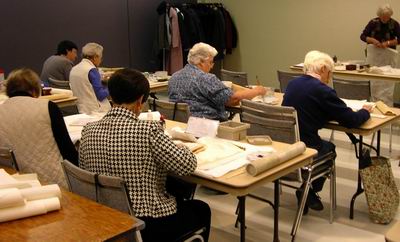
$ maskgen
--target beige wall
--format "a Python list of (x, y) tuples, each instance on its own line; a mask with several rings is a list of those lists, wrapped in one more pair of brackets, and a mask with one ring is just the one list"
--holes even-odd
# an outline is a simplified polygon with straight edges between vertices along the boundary
[(300, 1), (290, 0), (221, 0), (226, 8), (230, 11), (239, 33), (238, 48), (234, 50), (233, 54), (226, 57), (224, 61), (224, 68), (233, 70), (249, 72), (250, 83), (254, 83), (256, 74), (264, 85), (279, 87), (276, 73), (277, 69), (287, 70), (290, 65), (302, 62), (306, 52), (315, 49), (337, 56), (339, 60), (356, 60), (364, 58), (365, 43), (359, 39), (361, 32), (370, 19), (376, 16), (376, 9), (380, 4), (389, 3), (394, 10), (393, 18), (400, 20), (400, 1), (356, 0), (339, 0), (335, 1), (313, 0), (304, 0)]

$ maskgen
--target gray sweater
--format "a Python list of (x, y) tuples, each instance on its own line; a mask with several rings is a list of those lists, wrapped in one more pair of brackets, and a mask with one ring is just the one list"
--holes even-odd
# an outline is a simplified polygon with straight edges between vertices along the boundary
[(64, 56), (60, 55), (54, 55), (52, 56), (51, 56), (44, 62), (40, 78), (43, 82), (47, 83), (48, 82), (48, 78), (52, 78), (56, 80), (67, 81), (69, 81), (69, 76), (71, 69), (73, 66), (73, 62), (68, 59)]

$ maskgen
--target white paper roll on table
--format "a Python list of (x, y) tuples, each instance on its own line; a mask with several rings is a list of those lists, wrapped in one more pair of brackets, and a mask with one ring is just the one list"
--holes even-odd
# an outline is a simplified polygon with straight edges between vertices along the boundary
[(55, 197), (56, 198), (50, 198), (31, 201), (27, 201), (25, 205), (6, 208), (0, 209), (0, 222), (3, 222), (23, 218), (38, 215), (45, 214), (48, 212), (60, 209), (60, 203), (59, 199)]
[(290, 145), (287, 150), (283, 152), (275, 153), (269, 155), (261, 159), (255, 160), (250, 163), (246, 166), (246, 169), (249, 174), (253, 176), (256, 176), (261, 173), (284, 162), (297, 156), (301, 154), (306, 150), (306, 145), (302, 142), (297, 142), (294, 144)]
[(9, 188), (5, 189), (0, 189), (0, 208), (5, 208), (15, 206), (20, 206), (25, 204), (24, 199), (19, 189), (15, 188)]
[(47, 185), (39, 187), (35, 187), (23, 189), (20, 189), (20, 193), (21, 192), (23, 197), (27, 200), (34, 200), (47, 198), (56, 197), (61, 198), (61, 192), (59, 187), (56, 183), (51, 185)]

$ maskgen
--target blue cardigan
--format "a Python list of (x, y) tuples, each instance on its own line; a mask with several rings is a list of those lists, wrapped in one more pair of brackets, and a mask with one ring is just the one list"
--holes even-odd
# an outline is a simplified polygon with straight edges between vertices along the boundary
[(337, 97), (336, 91), (316, 78), (308, 75), (304, 75), (291, 81), (288, 85), (284, 96), (282, 105), (294, 107), (297, 111), (299, 123), (300, 135), (300, 139), (309, 147), (317, 149), (321, 147), (322, 140), (318, 134), (318, 130), (322, 128), (326, 123), (332, 120), (339, 122), (339, 124), (348, 128), (353, 128), (358, 127), (368, 120), (370, 116), (369, 112), (364, 109), (355, 112), (344, 103), (341, 99)]

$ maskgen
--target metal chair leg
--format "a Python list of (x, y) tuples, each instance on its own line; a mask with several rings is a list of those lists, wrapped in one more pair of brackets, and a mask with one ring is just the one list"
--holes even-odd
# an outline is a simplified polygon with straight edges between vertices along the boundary
[(331, 169), (330, 180), (330, 213), (329, 222), (332, 223), (333, 221), (333, 211), (334, 209), (336, 196), (335, 191), (335, 187), (334, 182), (335, 184), (334, 173), (334, 164)]
[(336, 166), (335, 161), (333, 161), (332, 168), (331, 179), (333, 182), (332, 187), (333, 185), (333, 193), (334, 197), (333, 202), (333, 210), (336, 210), (337, 208), (337, 198), (336, 193), (337, 195), (336, 190)]
[(305, 183), (305, 187), (303, 192), (301, 202), (297, 211), (296, 217), (293, 225), (291, 234), (292, 236), (292, 240), (294, 240), (294, 236), (295, 237), (302, 218), (303, 213), (307, 198), (310, 186), (311, 186), (311, 180), (312, 168), (313, 167), (309, 166), (307, 167), (306, 167), (308, 174), (307, 179)]

